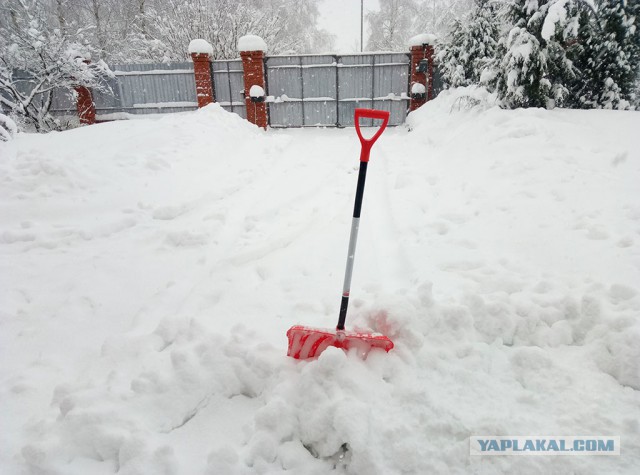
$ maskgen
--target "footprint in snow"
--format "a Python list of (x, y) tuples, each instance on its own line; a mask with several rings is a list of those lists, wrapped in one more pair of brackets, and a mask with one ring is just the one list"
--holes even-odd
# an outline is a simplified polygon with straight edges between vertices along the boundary
[(194, 247), (202, 246), (208, 244), (210, 241), (208, 234), (189, 231), (179, 231), (177, 232), (172, 232), (167, 234), (165, 241), (165, 243), (173, 247), (179, 248)]
[(624, 248), (631, 247), (634, 243), (633, 238), (627, 236), (618, 240), (616, 244), (619, 247)]
[(611, 163), (612, 167), (616, 167), (626, 161), (628, 156), (628, 152), (624, 151), (617, 154), (616, 154)]
[(153, 219), (162, 220), (172, 220), (182, 215), (187, 211), (187, 207), (184, 205), (178, 205), (174, 206), (170, 206), (160, 207), (154, 210), (152, 215)]
[(590, 225), (587, 230), (586, 237), (591, 240), (605, 240), (609, 238), (609, 234), (603, 226), (597, 225)]

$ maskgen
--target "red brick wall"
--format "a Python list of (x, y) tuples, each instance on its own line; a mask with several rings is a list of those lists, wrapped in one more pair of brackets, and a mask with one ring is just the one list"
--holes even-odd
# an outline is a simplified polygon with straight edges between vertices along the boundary
[(265, 75), (264, 68), (264, 51), (242, 51), (240, 54), (243, 62), (245, 94), (245, 100), (247, 115), (247, 120), (261, 127), (266, 129), (268, 124), (267, 109), (266, 103), (262, 102), (252, 102), (250, 96), (250, 90), (251, 86), (256, 85), (260, 86), (266, 91)]
[(77, 112), (79, 117), (80, 123), (88, 125), (96, 123), (96, 113), (95, 106), (92, 99), (91, 91), (87, 88), (83, 86), (79, 86), (75, 88), (77, 95)]
[[(424, 99), (411, 99), (410, 104), (410, 110), (413, 111), (422, 105), (427, 101), (433, 99), (433, 54), (434, 50), (432, 45), (424, 45), (420, 46), (411, 46), (411, 84), (418, 83), (425, 85), (427, 93), (427, 97)], [(428, 70), (426, 74), (417, 71), (417, 68), (420, 61), (426, 58), (428, 62)]]
[(214, 102), (210, 63), (209, 55), (205, 53), (192, 53), (191, 56), (193, 61), (198, 107), (200, 108)]

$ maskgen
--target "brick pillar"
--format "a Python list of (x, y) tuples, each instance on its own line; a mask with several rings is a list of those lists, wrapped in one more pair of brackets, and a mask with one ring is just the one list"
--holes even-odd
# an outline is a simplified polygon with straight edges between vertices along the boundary
[(209, 53), (195, 52), (190, 54), (194, 65), (194, 71), (196, 91), (198, 106), (200, 108), (214, 102), (212, 77), (211, 76), (210, 57)]
[(266, 129), (268, 124), (267, 107), (265, 102), (257, 102), (250, 97), (250, 88), (255, 85), (259, 86), (266, 91), (265, 75), (264, 68), (264, 52), (260, 50), (252, 51), (240, 51), (243, 64), (244, 76), (244, 85), (245, 101), (248, 121)]
[[(91, 92), (87, 87), (78, 85), (78, 86), (73, 87), (77, 95), (76, 102), (77, 113), (81, 124), (86, 125), (96, 124), (96, 111)], [(90, 64), (91, 60), (89, 54), (88, 56), (75, 58), (80, 59), (86, 64)]]
[(76, 102), (78, 116), (81, 124), (88, 125), (95, 124), (96, 120), (96, 112), (92, 97), (91, 91), (86, 86), (76, 86), (75, 90), (77, 94), (77, 104)]
[[(411, 86), (416, 83), (424, 85), (426, 89), (426, 97), (422, 98), (417, 98), (411, 97), (410, 106), (410, 111), (417, 109), (427, 101), (433, 99), (433, 60), (434, 50), (433, 45), (426, 44), (416, 45), (411, 47)], [(418, 72), (420, 62), (425, 59), (428, 61), (427, 72)]]

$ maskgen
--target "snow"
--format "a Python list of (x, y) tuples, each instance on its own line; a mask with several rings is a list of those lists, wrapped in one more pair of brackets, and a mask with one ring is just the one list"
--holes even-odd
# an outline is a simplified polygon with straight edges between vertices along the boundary
[(194, 73), (193, 69), (156, 69), (154, 70), (145, 70), (123, 71), (118, 70), (114, 71), (114, 76), (133, 76), (156, 75), (161, 75), (184, 74), (192, 74)]
[(132, 106), (134, 109), (139, 108), (183, 108), (194, 107), (194, 108), (198, 106), (197, 102), (185, 101), (177, 101), (175, 102), (168, 102), (146, 103), (136, 103)]
[(9, 117), (1, 113), (0, 114), (0, 141), (8, 141), (12, 139), (18, 132), (18, 128), (15, 122)]
[[(79, 48), (79, 45), (74, 45), (69, 46), (65, 53), (67, 57), (75, 59), (78, 58), (82, 59), (86, 61), (91, 61), (92, 57), (90, 52), (85, 48)], [(33, 45), (37, 48), (43, 45), (43, 44), (40, 40), (38, 45)]]
[[(408, 117), (408, 127), (388, 128), (371, 151), (347, 325), (388, 334), (397, 347), (388, 354), (373, 351), (365, 361), (331, 347), (316, 361), (298, 362), (286, 357), (286, 330), (295, 323), (332, 328), (337, 321), (360, 146), (353, 128), (262, 130), (213, 104), (197, 111), (123, 122), (111, 122), (48, 135), (21, 134), (0, 145), (0, 263), (0, 404), (3, 410), (0, 450), (2, 473), (126, 474), (283, 473), (633, 473), (640, 462), (640, 438), (636, 412), (640, 399), (640, 209), (637, 198), (640, 156), (636, 138), (640, 113), (603, 110), (500, 109), (483, 89), (447, 90)], [(469, 457), (470, 435), (585, 434), (621, 436), (622, 455), (615, 457)]]
[(566, 6), (569, 0), (558, 0), (549, 7), (547, 15), (545, 17), (541, 32), (542, 38), (549, 42), (551, 38), (555, 33), (557, 24), (561, 25), (566, 22), (567, 18)]
[(208, 54), (209, 56), (213, 56), (213, 48), (210, 43), (203, 39), (194, 39), (189, 42), (188, 50), (189, 54)]
[(154, 120), (158, 120), (166, 116), (166, 114), (162, 113), (142, 114), (138, 113), (134, 114), (126, 112), (105, 112), (97, 111), (96, 118), (98, 122), (110, 121), (119, 120), (138, 120), (143, 119)]
[(426, 92), (426, 88), (424, 84), (415, 82), (417, 83), (412, 83), (411, 90), (411, 94), (425, 94)]
[(265, 92), (263, 88), (261, 86), (257, 85), (252, 85), (249, 92), (250, 96), (255, 98), (258, 97), (263, 97), (265, 96)]
[(239, 38), (237, 46), (238, 51), (260, 51), (267, 52), (267, 45), (265, 41), (261, 37), (254, 35), (246, 35)]
[(413, 46), (421, 46), (425, 44), (430, 45), (435, 45), (437, 40), (437, 35), (424, 33), (425, 34), (419, 34), (412, 37), (408, 40), (407, 46), (410, 48)]

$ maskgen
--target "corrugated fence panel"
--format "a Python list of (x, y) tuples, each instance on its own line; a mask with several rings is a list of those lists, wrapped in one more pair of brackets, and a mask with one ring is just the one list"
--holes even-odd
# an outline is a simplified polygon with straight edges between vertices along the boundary
[(391, 113), (390, 120), (390, 124), (399, 124), (403, 123), (406, 117), (406, 111), (408, 107), (408, 98), (407, 91), (409, 87), (409, 57), (405, 54), (381, 54), (376, 56), (375, 60), (373, 84), (374, 106), (375, 109), (387, 110)]
[[(76, 115), (76, 102), (72, 92), (66, 89), (59, 88), (53, 90), (51, 98), (51, 106), (50, 111), (52, 115), (58, 117), (63, 116)], [(14, 71), (15, 88), (21, 93), (27, 95), (33, 90), (34, 83), (26, 72), (22, 71)], [(39, 94), (34, 97), (33, 101), (40, 104), (44, 103), (45, 97)]]
[(121, 103), (121, 90), (120, 90), (118, 78), (109, 78), (104, 81), (110, 90), (110, 92), (100, 92), (97, 90), (92, 90), (92, 95), (97, 112), (122, 112)]
[(336, 61), (334, 56), (306, 56), (301, 58), (301, 67), (303, 90), (303, 109), (304, 125), (314, 126), (337, 125), (337, 106)]
[(218, 60), (211, 63), (215, 101), (221, 105), (226, 110), (237, 114), (246, 119), (246, 107), (243, 94), (244, 88), (243, 69), (241, 60)]
[[(409, 55), (401, 53), (393, 54), (316, 55), (296, 56), (274, 56), (266, 58), (266, 67), (270, 125), (277, 127), (329, 125), (340, 126), (353, 125), (354, 108), (375, 108), (391, 111), (390, 125), (397, 125), (404, 122), (409, 99), (407, 94), (409, 67)], [(362, 125), (372, 125), (373, 121), (365, 120)]]
[(57, 116), (75, 115), (77, 111), (76, 101), (74, 95), (70, 91), (63, 89), (55, 89), (53, 92), (51, 109), (52, 115)]
[[(270, 125), (275, 127), (308, 126), (352, 126), (355, 107), (383, 109), (391, 112), (390, 126), (404, 123), (408, 107), (409, 55), (404, 53), (378, 53), (374, 54), (273, 56), (265, 58), (266, 76)], [(117, 118), (117, 113), (145, 114), (187, 111), (197, 109), (193, 62), (166, 64), (137, 64), (111, 65), (116, 77), (105, 80), (111, 92), (92, 91), (98, 116)], [(215, 101), (225, 109), (246, 118), (242, 60), (215, 60), (211, 64)], [(75, 102), (69, 92), (60, 90), (54, 92), (52, 111), (55, 115), (75, 115)], [(28, 91), (30, 85), (26, 81), (21, 87)], [(373, 125), (369, 119), (362, 125)], [(437, 91), (439, 76), (434, 82)]]
[(270, 124), (275, 126), (298, 127), (304, 125), (303, 112), (303, 87), (301, 61), (301, 56), (292, 56), (284, 57), (275, 56), (266, 58), (266, 77), (269, 96), (274, 96), (269, 103), (269, 118)]
[(106, 97), (102, 98), (104, 102), (96, 101), (97, 112), (126, 112), (136, 114), (144, 114), (162, 112), (176, 112), (197, 109), (197, 100), (195, 92), (195, 82), (192, 62), (166, 64), (162, 63), (156, 64), (116, 65), (110, 66), (117, 79), (116, 84), (112, 84), (113, 95), (119, 99), (119, 104), (111, 101)]
[[(354, 125), (354, 112), (355, 108), (373, 108), (373, 66), (375, 59), (375, 55), (347, 55), (341, 57), (338, 66), (338, 83), (340, 100), (338, 106), (338, 114), (339, 124), (343, 126), (350, 126)], [(373, 120), (367, 119), (360, 123), (365, 126), (369, 126), (373, 124)]]

